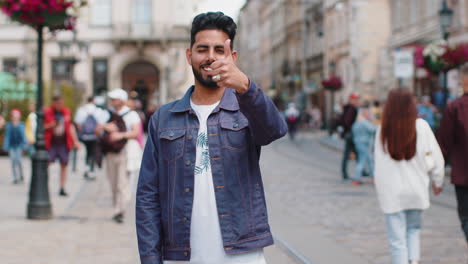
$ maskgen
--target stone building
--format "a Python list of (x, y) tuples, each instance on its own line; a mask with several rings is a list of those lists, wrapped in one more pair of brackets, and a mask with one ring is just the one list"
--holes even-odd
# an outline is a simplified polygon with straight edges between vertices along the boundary
[[(156, 0), (90, 0), (88, 5), (81, 10), (76, 30), (71, 32), (46, 33), (44, 47), (44, 82), (68, 82), (81, 89), (87, 96), (104, 94), (108, 90), (120, 87), (128, 91), (136, 91), (145, 108), (162, 104), (181, 95), (189, 85), (193, 83), (191, 70), (185, 59), (185, 49), (189, 47), (190, 25), (196, 7), (191, 1), (177, 0), (172, 1)], [(0, 20), (0, 52), (1, 66), (3, 70), (12, 72), (20, 78), (35, 82), (36, 64), (36, 34), (32, 29), (10, 22), (3, 15)]]

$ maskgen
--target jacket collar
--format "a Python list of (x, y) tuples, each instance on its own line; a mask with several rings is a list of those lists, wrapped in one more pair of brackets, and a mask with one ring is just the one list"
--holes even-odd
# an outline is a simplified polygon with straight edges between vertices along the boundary
[[(228, 88), (224, 90), (224, 94), (218, 106), (213, 112), (218, 112), (220, 108), (226, 110), (231, 111), (235, 111), (239, 110), (239, 104), (237, 98), (233, 89)], [(194, 90), (194, 86), (191, 86), (182, 98), (174, 104), (170, 111), (178, 113), (189, 111), (191, 112), (192, 110), (190, 102), (191, 95)]]

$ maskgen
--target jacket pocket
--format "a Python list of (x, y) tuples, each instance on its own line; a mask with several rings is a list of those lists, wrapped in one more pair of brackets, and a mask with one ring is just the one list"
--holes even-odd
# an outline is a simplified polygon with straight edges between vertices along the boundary
[(222, 131), (221, 131), (223, 139), (223, 146), (234, 149), (243, 149), (247, 147), (248, 137), (248, 119), (240, 119), (238, 120), (222, 120), (220, 124)]
[(170, 130), (161, 131), (159, 137), (161, 141), (161, 145), (162, 151), (161, 151), (165, 160), (171, 160), (179, 158), (184, 155), (184, 142), (186, 131), (186, 129), (168, 129)]

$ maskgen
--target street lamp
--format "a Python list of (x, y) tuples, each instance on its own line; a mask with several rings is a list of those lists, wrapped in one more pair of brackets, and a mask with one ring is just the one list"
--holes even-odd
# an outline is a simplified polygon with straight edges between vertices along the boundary
[[(443, 36), (443, 38), (446, 42), (448, 39), (450, 34), (449, 29), (452, 23), (453, 15), (453, 10), (448, 7), (447, 4), (446, 0), (443, 0), (441, 9), (439, 11), (439, 16), (441, 29)], [(444, 93), (442, 107), (445, 108), (448, 97), (447, 71), (443, 71), (443, 89)]]
[(443, 0), (441, 9), (439, 11), (439, 15), (441, 30), (443, 34), (443, 40), (447, 40), (449, 36), (449, 29), (452, 23), (453, 15), (454, 11), (447, 6), (447, 4), (446, 0)]

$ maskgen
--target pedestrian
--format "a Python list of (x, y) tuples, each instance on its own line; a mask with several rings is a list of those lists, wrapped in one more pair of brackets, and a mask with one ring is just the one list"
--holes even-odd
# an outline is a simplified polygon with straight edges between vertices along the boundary
[(35, 103), (30, 103), (29, 106), (29, 113), (26, 119), (25, 126), (25, 132), (28, 143), (27, 152), (28, 150), (28, 154), (31, 158), (34, 155), (35, 151), (35, 147), (34, 145), (36, 141), (37, 118), (37, 115), (35, 111)]
[(429, 193), (430, 181), (432, 180), (433, 193), (437, 195), (441, 192), (444, 178), (444, 160), (440, 148), (430, 127), (426, 121), (417, 117), (417, 110), (413, 96), (407, 89), (395, 89), (390, 92), (384, 110), (382, 124), (378, 130), (375, 142), (375, 184), (380, 206), (385, 216), (389, 244), (393, 264), (419, 263), (420, 257), (420, 238), (422, 211), (430, 207)]
[(187, 61), (192, 67), (195, 83), (181, 99), (162, 106), (151, 118), (138, 184), (136, 203), (136, 222), (141, 263), (168, 264), (183, 263), (266, 264), (262, 248), (274, 244), (269, 226), (263, 186), (259, 163), (261, 147), (287, 134), (286, 122), (269, 97), (235, 65), (239, 53), (232, 51), (237, 26), (231, 18), (220, 12), (210, 12), (197, 15), (192, 23), (190, 48), (186, 52)]
[(342, 162), (342, 167), (341, 165), (342, 173), (342, 179), (345, 181), (349, 180), (348, 171), (348, 160), (350, 159), (351, 153), (356, 153), (356, 151), (353, 139), (352, 130), (353, 125), (356, 120), (358, 111), (359, 103), (359, 95), (356, 93), (351, 93), (349, 97), (349, 102), (343, 107), (343, 111), (338, 124), (342, 127), (342, 131), (341, 136), (344, 140), (344, 146)]
[(52, 105), (44, 109), (44, 132), (45, 146), (49, 154), (49, 165), (57, 160), (60, 162), (60, 186), (59, 195), (66, 197), (68, 194), (65, 189), (67, 177), (67, 167), (69, 159), (69, 153), (74, 147), (79, 149), (80, 145), (77, 137), (75, 128), (72, 123), (71, 110), (64, 105), (62, 96), (57, 95), (52, 98)]
[(433, 131), (435, 130), (435, 124), (436, 126), (435, 119), (435, 113), (437, 112), (437, 108), (431, 103), (430, 98), (429, 96), (424, 96), (421, 98), (421, 102), (422, 103), (417, 106), (418, 112), (418, 117), (419, 117), (425, 120), (430, 126)]
[(97, 133), (104, 135), (101, 145), (103, 151), (105, 155), (106, 173), (110, 184), (113, 201), (113, 220), (118, 223), (123, 223), (128, 204), (131, 198), (128, 169), (129, 163), (129, 156), (136, 154), (131, 152), (132, 150), (128, 148), (128, 143), (137, 138), (140, 132), (140, 119), (137, 113), (129, 108), (126, 104), (128, 99), (128, 93), (122, 89), (114, 89), (108, 93), (112, 110), (108, 116), (100, 121), (100, 125), (97, 129)]
[(371, 109), (373, 123), (376, 125), (380, 125), (381, 124), (382, 114), (382, 107), (380, 101), (376, 100), (375, 100)]
[(5, 124), (5, 120), (3, 116), (0, 114), (0, 129), (2, 129), (3, 128)]
[(126, 103), (129, 108), (137, 113), (140, 119), (139, 126), (139, 131), (138, 136), (134, 139), (128, 140), (127, 145), (127, 172), (129, 176), (129, 185), (131, 193), (133, 193), (135, 189), (135, 185), (138, 175), (141, 163), (142, 155), (144, 146), (144, 142), (145, 134), (143, 125), (146, 119), (143, 111), (141, 111), (141, 102), (136, 98), (132, 98)]
[(295, 104), (296, 103), (290, 102), (287, 109), (286, 109), (284, 113), (288, 127), (289, 136), (291, 140), (294, 140), (297, 130), (297, 126), (299, 122), (299, 119), (300, 113)]
[(95, 167), (97, 159), (98, 143), (98, 139), (96, 133), (98, 122), (104, 114), (107, 118), (107, 113), (102, 109), (97, 107), (92, 96), (87, 98), (87, 103), (79, 108), (76, 113), (74, 121), (76, 125), (78, 133), (78, 137), (81, 142), (85, 145), (86, 153), (85, 164), (86, 166), (84, 174), (84, 178), (88, 180), (95, 179)]
[(16, 184), (24, 182), (23, 172), (21, 159), (22, 157), (22, 153), (26, 146), (27, 142), (25, 132), (25, 126), (23, 122), (21, 122), (21, 113), (19, 109), (13, 109), (11, 112), (11, 121), (7, 123), (5, 129), (5, 133), (3, 145), (3, 149), (8, 152), (11, 161), (11, 165), (13, 177), (13, 184)]
[(314, 105), (311, 110), (312, 123), (311, 127), (315, 129), (320, 129), (322, 125), (322, 114), (320, 108), (319, 108), (315, 105)]
[(468, 165), (467, 161), (468, 153), (468, 64), (464, 64), (460, 70), (460, 82), (464, 92), (464, 95), (452, 102), (446, 109), (441, 120), (441, 125), (438, 132), (438, 139), (445, 158), (450, 161), (452, 167), (451, 174), (451, 181), (455, 188), (458, 206), (458, 213), (462, 228), (468, 245)]
[(371, 154), (371, 147), (376, 129), (372, 122), (372, 118), (370, 110), (364, 107), (359, 110), (357, 121), (353, 124), (352, 128), (353, 142), (355, 146), (357, 153), (357, 164), (354, 177), (352, 181), (352, 185), (362, 185), (361, 178), (365, 167), (369, 168), (370, 177), (373, 177), (373, 158)]

